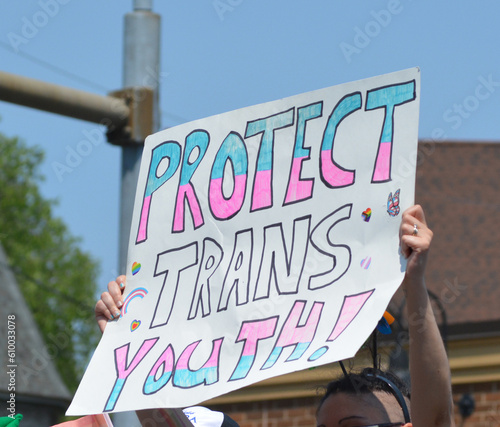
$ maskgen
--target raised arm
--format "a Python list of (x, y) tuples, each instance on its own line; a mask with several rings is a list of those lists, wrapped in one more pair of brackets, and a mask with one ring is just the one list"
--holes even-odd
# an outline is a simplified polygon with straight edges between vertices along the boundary
[(410, 342), (411, 409), (411, 415), (413, 427), (454, 426), (450, 371), (447, 356), (431, 306), (424, 279), (424, 274), (433, 234), (427, 225), (423, 210), (418, 204), (408, 209), (403, 213), (400, 232), (401, 244), (401, 249), (408, 262), (403, 287), (407, 301)]

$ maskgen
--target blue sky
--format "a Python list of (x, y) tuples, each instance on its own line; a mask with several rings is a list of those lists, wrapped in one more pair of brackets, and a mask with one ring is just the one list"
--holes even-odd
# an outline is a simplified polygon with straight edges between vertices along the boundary
[[(345, 2), (325, 0), (154, 0), (153, 9), (162, 19), (160, 86), (161, 128), (170, 127), (188, 121), (337, 84), (417, 66), (422, 70), (420, 138), (498, 141), (500, 133), (498, 115), (500, 111), (500, 57), (498, 53), (500, 2), (484, 0), (480, 2), (387, 0)], [(104, 95), (122, 87), (123, 18), (133, 7), (132, 0), (28, 0), (0, 3), (0, 70)], [(120, 161), (120, 148), (107, 144), (102, 128), (94, 124), (0, 102), (0, 133), (23, 138), (29, 145), (41, 145), (47, 154), (41, 171), (47, 176), (42, 188), (44, 195), (60, 201), (55, 213), (65, 220), (73, 234), (82, 237), (82, 246), (101, 262), (101, 288), (117, 274)], [(55, 173), (54, 162), (65, 163), (68, 155), (89, 134), (95, 137), (93, 151), (72, 164), (70, 173)]]

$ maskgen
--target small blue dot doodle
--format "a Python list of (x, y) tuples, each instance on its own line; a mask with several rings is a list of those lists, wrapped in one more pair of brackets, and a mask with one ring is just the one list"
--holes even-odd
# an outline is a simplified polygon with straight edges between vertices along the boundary
[(328, 346), (325, 346), (317, 350), (309, 357), (308, 361), (315, 361), (317, 360), (325, 354), (328, 350), (329, 349)]

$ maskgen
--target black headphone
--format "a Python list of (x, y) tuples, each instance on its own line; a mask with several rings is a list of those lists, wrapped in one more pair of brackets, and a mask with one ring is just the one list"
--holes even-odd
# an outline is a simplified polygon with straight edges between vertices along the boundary
[(405, 423), (410, 423), (410, 416), (406, 401), (403, 395), (397, 386), (390, 380), (384, 376), (380, 374), (376, 373), (369, 373), (365, 376), (375, 378), (384, 382), (389, 388), (401, 407), (403, 412)]
[[(398, 402), (403, 412), (405, 423), (410, 423), (410, 414), (407, 406), (406, 401), (402, 393), (394, 382), (385, 376), (375, 371), (376, 368), (374, 368), (374, 373), (365, 373), (366, 377), (370, 377), (381, 381), (386, 384), (388, 388), (394, 396)], [(349, 376), (343, 362), (340, 360), (338, 362), (340, 366), (345, 377), (349, 377)]]

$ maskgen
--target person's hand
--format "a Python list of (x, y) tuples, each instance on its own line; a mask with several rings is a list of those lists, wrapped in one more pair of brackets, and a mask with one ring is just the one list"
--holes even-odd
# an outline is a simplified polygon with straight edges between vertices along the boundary
[(423, 210), (420, 205), (415, 205), (405, 210), (402, 216), (402, 221), (400, 229), (400, 240), (401, 250), (407, 261), (405, 281), (423, 281), (424, 274), (428, 256), (428, 252), (432, 241), (433, 232), (428, 228)]
[(108, 291), (101, 294), (101, 299), (97, 301), (95, 308), (95, 318), (102, 334), (103, 333), (108, 321), (116, 319), (120, 316), (120, 309), (123, 304), (123, 294), (126, 284), (126, 276), (122, 275), (115, 280), (108, 283)]

